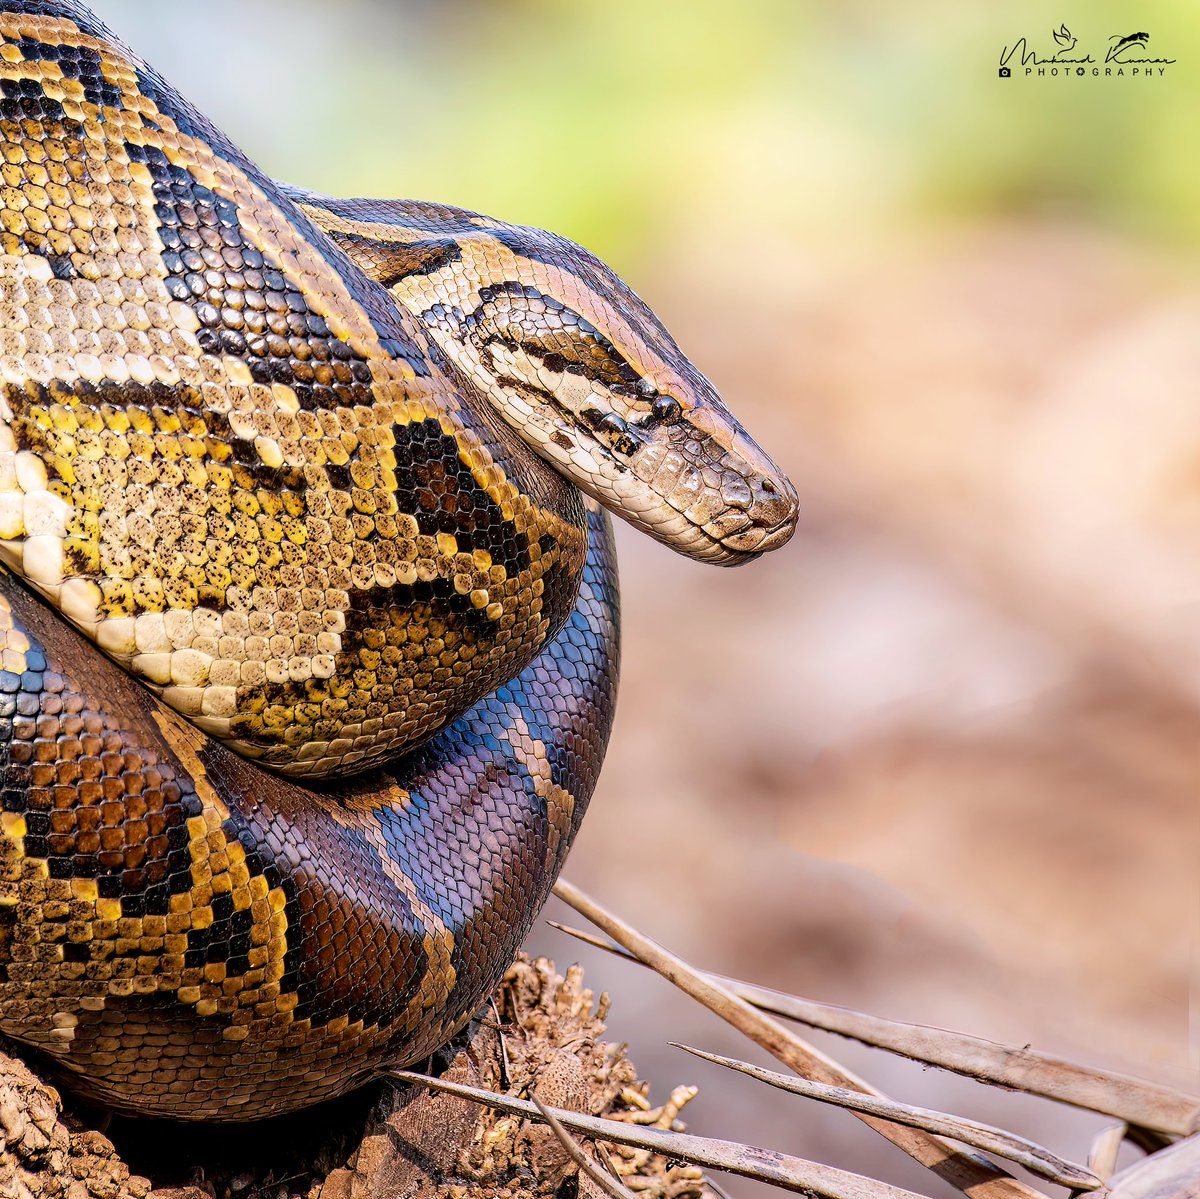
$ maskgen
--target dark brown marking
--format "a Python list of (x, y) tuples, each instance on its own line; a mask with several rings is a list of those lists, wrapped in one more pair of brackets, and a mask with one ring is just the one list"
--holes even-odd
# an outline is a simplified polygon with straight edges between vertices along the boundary
[(451, 238), (437, 238), (413, 243), (383, 242), (340, 231), (335, 231), (330, 234), (333, 240), (356, 260), (369, 265), (368, 273), (385, 287), (389, 289), (410, 276), (431, 274), (460, 259), (462, 252), (458, 242)]

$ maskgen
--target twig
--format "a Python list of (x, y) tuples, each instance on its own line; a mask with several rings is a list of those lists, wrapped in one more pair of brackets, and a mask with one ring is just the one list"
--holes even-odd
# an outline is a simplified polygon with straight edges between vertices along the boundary
[(708, 1061), (725, 1066), (788, 1092), (855, 1111), (876, 1115), (894, 1122), (946, 1136), (960, 1142), (998, 1155), (1023, 1166), (1031, 1172), (1061, 1185), (1082, 1191), (1093, 1191), (1103, 1186), (1103, 1181), (1085, 1168), (1060, 1158), (1047, 1149), (1024, 1138), (992, 1126), (940, 1112), (866, 1095), (840, 1087), (833, 1087), (758, 1067), (746, 1062), (672, 1042), (677, 1047)]
[[(1035, 1095), (1113, 1117), (1134, 1126), (1180, 1137), (1200, 1131), (1200, 1097), (1121, 1073), (1083, 1065), (1023, 1047), (1008, 1046), (969, 1034), (890, 1020), (835, 1005), (818, 1002), (713, 973), (707, 976), (759, 1009), (993, 1085)], [(604, 938), (551, 921), (562, 932), (637, 963), (639, 958)]]
[[(783, 1189), (823, 1199), (928, 1199), (908, 1190), (767, 1149), (584, 1115), (559, 1109), (552, 1109), (554, 1115), (565, 1128), (595, 1139), (642, 1148), (653, 1153), (777, 1185)], [(536, 1119), (541, 1115), (534, 1103), (425, 1075), (399, 1070), (391, 1071), (390, 1078), (428, 1087), (504, 1111)]]
[(1106, 1127), (1097, 1134), (1092, 1143), (1088, 1158), (1088, 1165), (1094, 1174), (1106, 1182), (1111, 1178), (1114, 1171), (1121, 1146), (1128, 1130), (1123, 1121)]
[(1112, 1181), (1111, 1199), (1194, 1199), (1200, 1192), (1200, 1137), (1193, 1137), (1182, 1141), (1137, 1162), (1116, 1174)]
[[(709, 977), (704, 975), (613, 915), (576, 888), (560, 878), (553, 892), (653, 969), (755, 1041), (795, 1072), (819, 1082), (878, 1095), (867, 1083)], [(1045, 1199), (1038, 1191), (1019, 1182), (999, 1167), (975, 1153), (961, 1150), (938, 1136), (856, 1112), (857, 1117), (956, 1188), (975, 1199)]]
[(720, 1199), (732, 1199), (711, 1177), (705, 1177), (705, 1185)]
[(501, 1066), (501, 1081), (507, 1087), (510, 1082), (510, 1065), (504, 1031), (499, 1012), (494, 998), (489, 998), (490, 1006), (496, 1021), (495, 1030), (497, 1034), (500, 1052)]
[(637, 1199), (634, 1195), (615, 1178), (602, 1169), (583, 1149), (547, 1106), (536, 1095), (531, 1093), (531, 1100), (544, 1120), (578, 1168), (608, 1195), (613, 1199)]

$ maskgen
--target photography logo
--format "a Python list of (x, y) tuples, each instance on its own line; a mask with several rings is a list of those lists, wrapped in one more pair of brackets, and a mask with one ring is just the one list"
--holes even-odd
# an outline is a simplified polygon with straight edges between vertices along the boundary
[(1092, 47), (1080, 45), (1079, 39), (1062, 23), (1051, 35), (1055, 48), (1044, 55), (1024, 36), (1001, 51), (998, 72), (1000, 78), (1007, 79), (1015, 76), (1041, 78), (1115, 77), (1120, 78), (1161, 78), (1176, 59), (1157, 55), (1149, 49), (1150, 34), (1144, 31), (1110, 35), (1107, 40)]

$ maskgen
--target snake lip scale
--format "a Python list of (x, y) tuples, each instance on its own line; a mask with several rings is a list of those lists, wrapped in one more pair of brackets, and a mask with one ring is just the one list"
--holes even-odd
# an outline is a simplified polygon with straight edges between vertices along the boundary
[(189, 1120), (254, 1120), (321, 1101), (430, 1054), (470, 1018), (511, 961), (560, 870), (596, 783), (611, 725), (620, 656), (617, 578), (608, 511), (699, 561), (736, 566), (786, 542), (796, 524), (796, 493), (646, 306), (599, 258), (558, 236), (422, 200), (339, 200), (272, 181), (77, 0), (0, 0), (0, 1032), (38, 1052), (71, 1087), (112, 1108)]

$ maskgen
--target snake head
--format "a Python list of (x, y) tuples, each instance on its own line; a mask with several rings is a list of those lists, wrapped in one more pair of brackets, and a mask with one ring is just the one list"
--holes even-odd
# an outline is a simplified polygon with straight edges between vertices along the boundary
[(563, 475), (614, 513), (685, 555), (723, 565), (738, 565), (785, 543), (795, 530), (798, 498), (789, 480), (728, 411), (710, 382), (691, 364), (653, 311), (601, 260), (573, 241), (537, 228), (513, 225), (458, 208), (419, 201), (335, 200), (296, 188), (287, 189), (318, 225), (420, 322), (463, 380), (487, 398), (519, 437)]
[(562, 474), (613, 512), (683, 554), (718, 565), (738, 565), (785, 543), (794, 532), (798, 509), (796, 492), (787, 478), (730, 413), (711, 384), (689, 361), (651, 309), (601, 261), (576, 244), (540, 230), (489, 222), (472, 237), (459, 235), (459, 278), (473, 276), (477, 282), (470, 292), (414, 308), (433, 337), (527, 443)]

